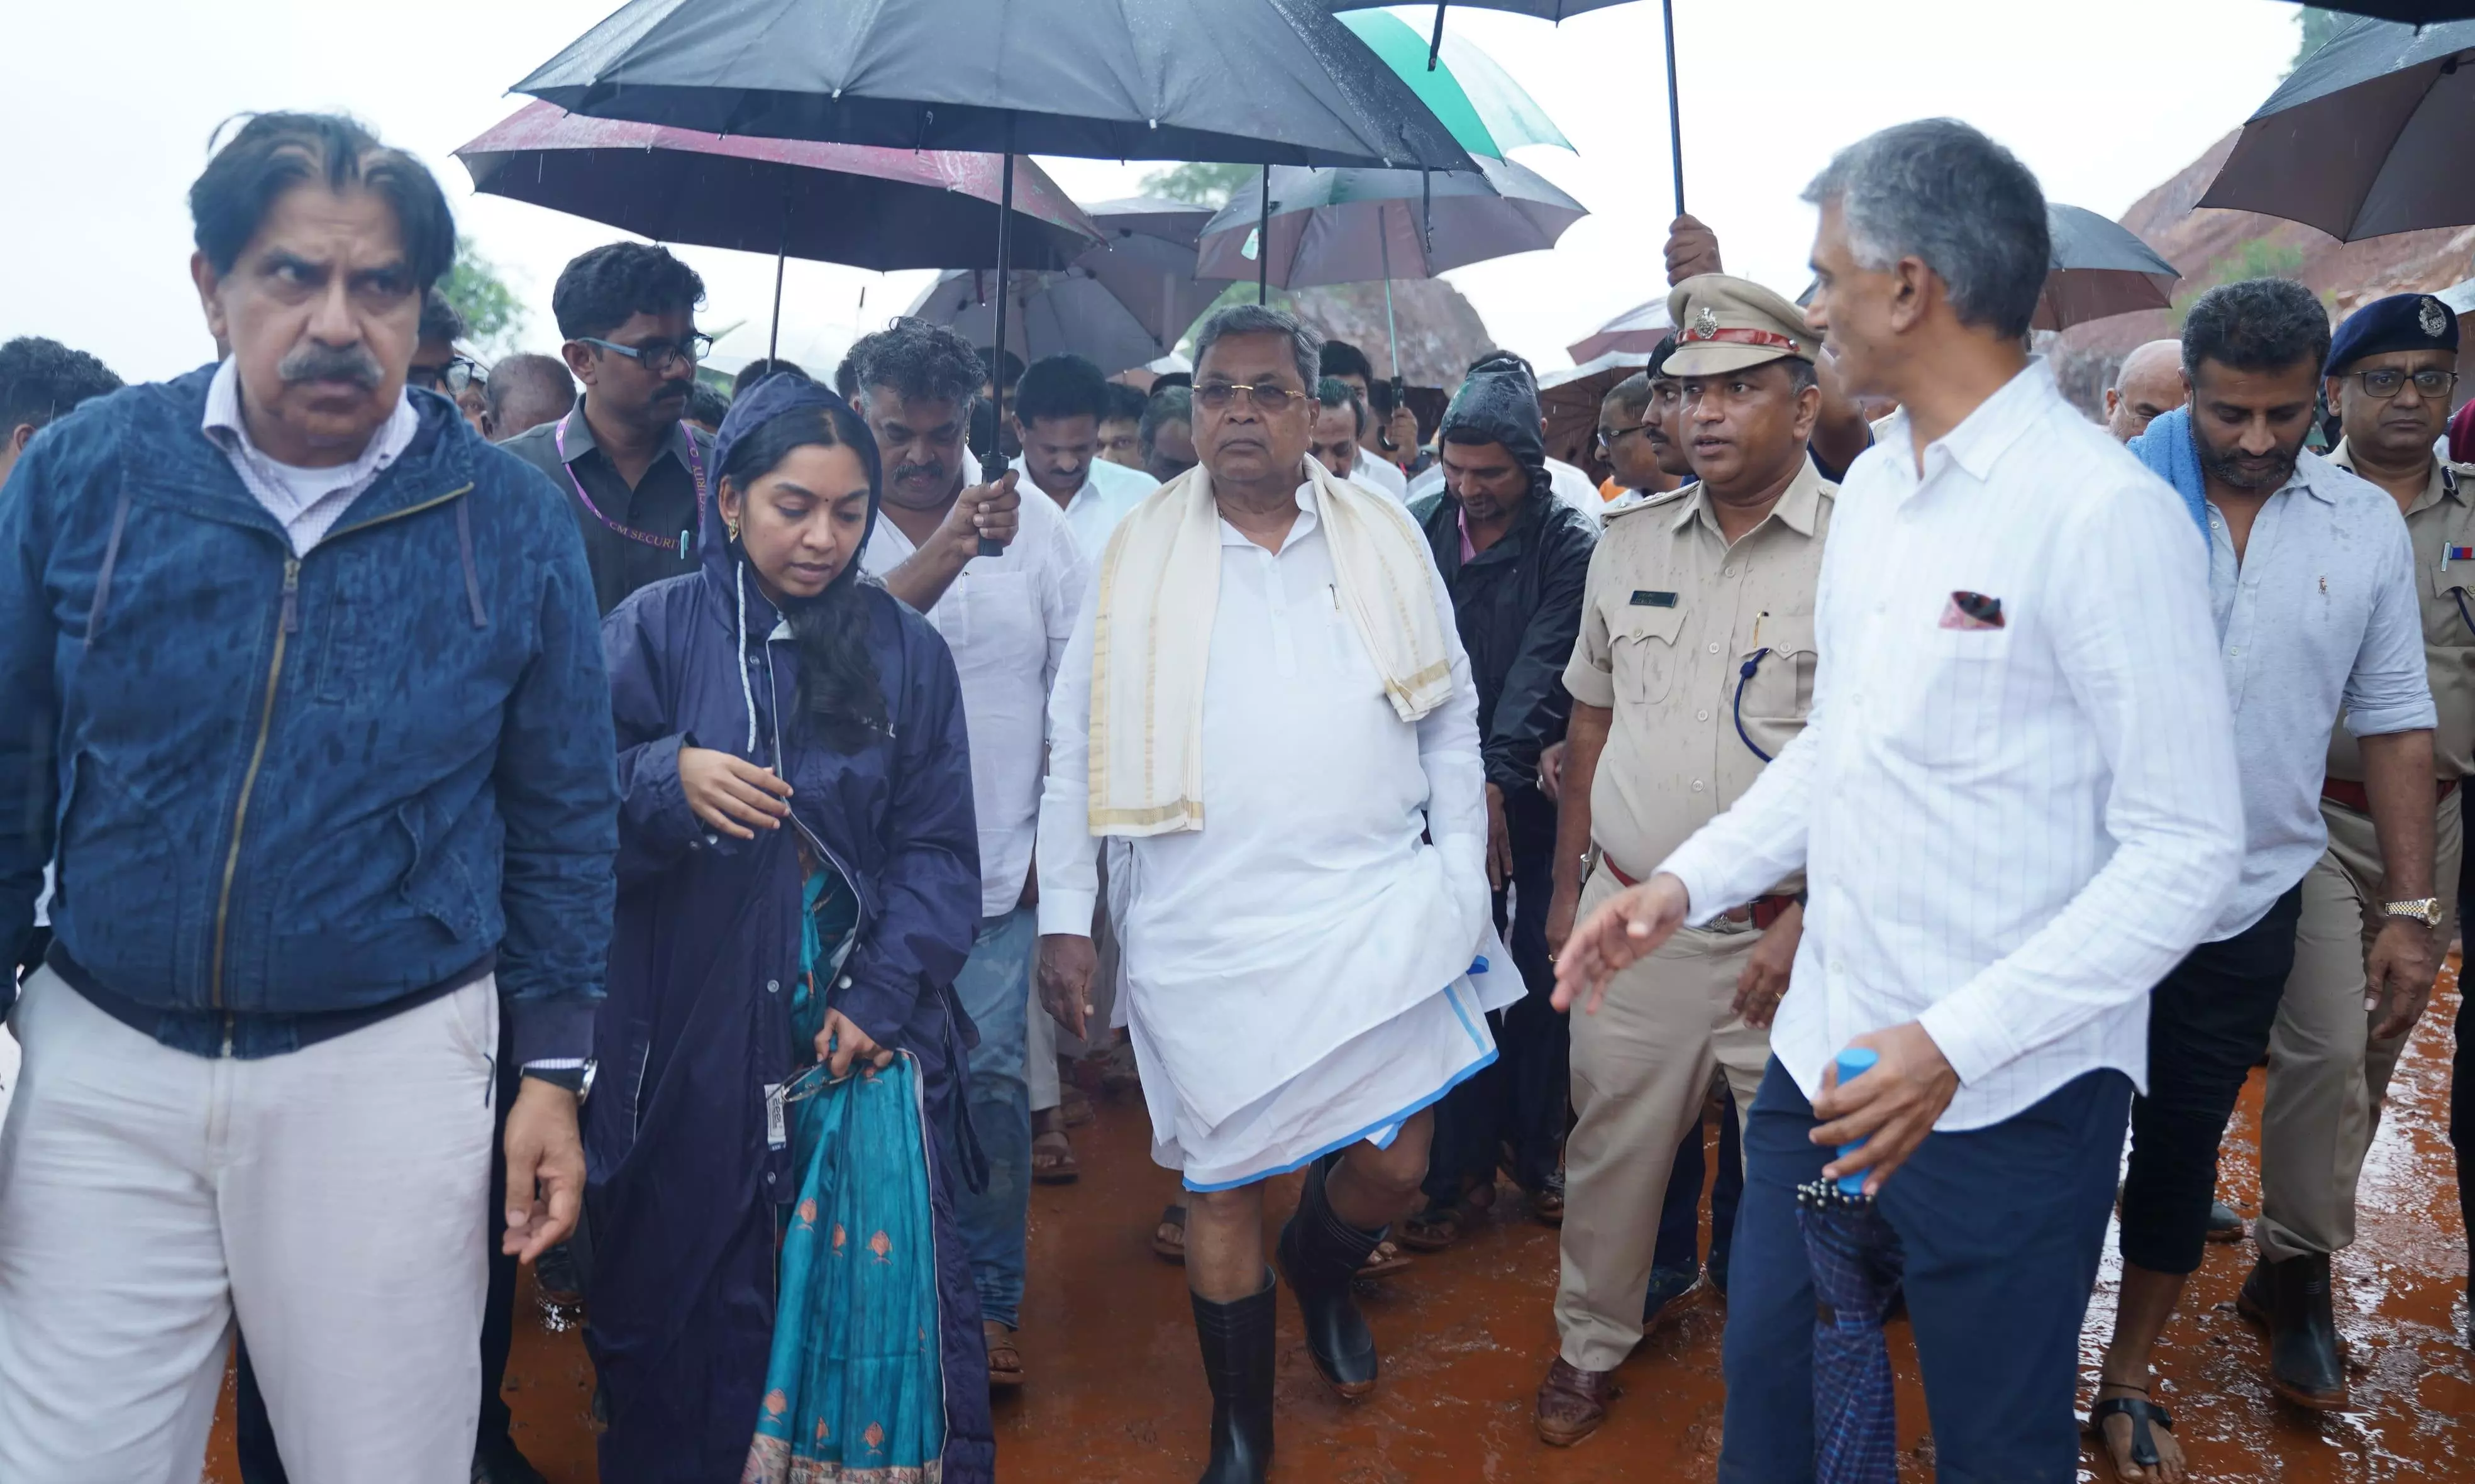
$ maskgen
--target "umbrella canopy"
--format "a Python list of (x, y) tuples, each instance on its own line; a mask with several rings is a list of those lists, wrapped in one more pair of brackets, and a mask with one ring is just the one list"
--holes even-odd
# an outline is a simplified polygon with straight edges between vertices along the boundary
[[(575, 115), (536, 101), (455, 152), (479, 191), (543, 206), (663, 242), (778, 254), (876, 270), (994, 267), (1002, 160), (991, 156), (712, 135), (652, 125)], [(1017, 264), (1062, 269), (1102, 240), (1102, 231), (1045, 173), (1027, 159), (1017, 161), (1013, 225)]]
[[(1006, 334), (1008, 348), (1028, 361), (1063, 353), (1082, 355), (1111, 374), (1145, 364), (1164, 354), (1173, 342), (1157, 339), (1109, 289), (1080, 269), (1053, 274), (1017, 273), (1011, 277), (1012, 304)], [(995, 274), (982, 270), (961, 270), (943, 274), (905, 311), (908, 315), (951, 328), (979, 344), (993, 343)]]
[[(1439, 12), (1451, 7), (1491, 10), (1554, 21), (1624, 3), (1628, 0), (1447, 0), (1436, 7)], [(1328, 0), (1327, 8), (1336, 12), (1367, 9), (1389, 4), (1401, 4), (1404, 0)]]
[(1594, 450), (1602, 402), (1618, 382), (1647, 368), (1647, 353), (1615, 351), (1570, 368), (1540, 375), (1537, 384), (1540, 407), (1545, 423), (1545, 445), (1549, 456), (1579, 467), (1594, 469), (1601, 465)]
[(1430, 66), (1431, 40), (1386, 11), (1365, 10), (1340, 15), (1342, 22), (1400, 77), (1472, 156), (1502, 159), (1513, 148), (1535, 145), (1574, 148), (1549, 116), (1496, 61), (1456, 35), (1442, 38), (1439, 66)]
[(2420, 25), (2475, 17), (2475, 0), (2306, 0), (2319, 9)]
[(2086, 208), (2051, 203), (2047, 207), (2052, 263), (2032, 324), (2034, 328), (2059, 330), (2078, 323), (2139, 310), (2169, 307), (2178, 271), (2127, 228)]
[(1566, 348), (1576, 363), (1588, 363), (1611, 353), (1621, 353), (1641, 357), (1643, 364), (1673, 327), (1668, 315), (1666, 295), (1661, 296), (1616, 315), (1588, 335)]
[(1218, 297), (1228, 280), (1197, 278), (1197, 243), (1200, 231), (1213, 213), (1207, 207), (1144, 197), (1095, 204), (1084, 208), (1103, 231), (1104, 243), (1084, 253), (1072, 266), (1104, 286), (1160, 348), (1139, 358), (1148, 362), (1173, 346)]
[(2395, 232), (2475, 223), (2475, 173), (2464, 168), (2470, 134), (2475, 134), (2475, 67), (2461, 65), (2475, 53), (2475, 20), (2422, 27), (2367, 19), (2353, 23), (2301, 62), (2244, 126), (2232, 152), (2198, 206), (2248, 210), (2306, 223), (2347, 241)]
[(631, 0), (514, 87), (578, 112), (728, 134), (916, 148), (1112, 158), (1470, 169), (1469, 157), (1434, 114), (1314, 0), (918, 0), (893, 4), (787, 4), (780, 0)]
[[(1428, 176), (1418, 171), (1309, 170), (1275, 167), (1269, 172), (1268, 249), (1262, 265), (1271, 283), (1291, 289), (1324, 284), (1434, 277), (1452, 268), (1550, 247), (1587, 208), (1526, 168), (1510, 161), (1481, 159), (1480, 173)], [(1262, 176), (1205, 226), (1198, 269), (1204, 277), (1255, 277), (1258, 221), (1264, 215)]]
[(1817, 1304), (1813, 1323), (1814, 1484), (1898, 1484), (1894, 1380), (1882, 1326), (1899, 1289), (1904, 1257), (1899, 1239), (1871, 1198), (1843, 1191), (1838, 1182), (1820, 1180), (1797, 1187), (1798, 1220), (1804, 1241)]

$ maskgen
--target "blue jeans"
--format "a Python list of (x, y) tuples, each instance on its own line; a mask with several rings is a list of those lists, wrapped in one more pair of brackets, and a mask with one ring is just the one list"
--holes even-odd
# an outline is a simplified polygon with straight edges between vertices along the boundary
[(1016, 1327), (1024, 1282), (1031, 1135), (1027, 1064), (1027, 1020), (1031, 970), (1038, 935), (1035, 910), (1021, 908), (982, 921), (972, 951), (953, 985), (964, 1009), (977, 1027), (979, 1042), (970, 1054), (968, 1112), (990, 1165), (986, 1188), (974, 1194), (958, 1182), (954, 1192), (956, 1225), (968, 1254), (984, 1318)]
[[(2131, 1083), (2112, 1070), (2085, 1074), (2012, 1118), (1979, 1131), (1928, 1134), (1877, 1198), (1905, 1253), (1904, 1288), (1944, 1484), (2071, 1484), (2079, 1476), (2080, 1444), (2075, 1406), (2079, 1333), (2097, 1270), (2128, 1114)], [(1813, 1478), (1812, 1334), (1817, 1306), (1795, 1208), (1795, 1185), (1817, 1179), (1830, 1155), (1806, 1137), (1816, 1124), (1808, 1102), (1776, 1058), (1770, 1063), (1746, 1131), (1747, 1184), (1736, 1221), (1724, 1358), (1727, 1395), (1720, 1484), (1794, 1484)]]

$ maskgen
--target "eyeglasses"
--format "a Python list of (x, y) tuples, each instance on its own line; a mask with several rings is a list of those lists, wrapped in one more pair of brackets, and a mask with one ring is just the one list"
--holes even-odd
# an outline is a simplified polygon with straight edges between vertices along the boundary
[(632, 347), (595, 337), (585, 336), (576, 337), (577, 342), (598, 347), (638, 361), (649, 371), (658, 372), (675, 359), (682, 359), (691, 365), (699, 363), (709, 354), (714, 343), (712, 337), (701, 332), (692, 332), (684, 341), (655, 340)]
[(1230, 409), (1242, 393), (1259, 411), (1275, 415), (1286, 412), (1306, 400), (1306, 393), (1272, 385), (1216, 382), (1208, 382), (1193, 388), (1194, 401), (1206, 410), (1216, 413)]
[(409, 368), (406, 380), (411, 384), (453, 396), (484, 379), (482, 369), (478, 362), (459, 353), (443, 364), (431, 366), (414, 365)]
[(2410, 379), (2422, 399), (2436, 401), (2451, 395), (2459, 379), (2457, 372), (2428, 368), (2410, 373), (2394, 368), (2381, 368), (2349, 374), (2345, 379), (2358, 380), (2365, 395), (2375, 400), (2386, 401), (2394, 398)]
[(1615, 445), (1626, 436), (1643, 431), (1645, 425), (1637, 424), (1611, 430), (1601, 428), (1596, 437), (1597, 447), (1602, 453), (1611, 452)]

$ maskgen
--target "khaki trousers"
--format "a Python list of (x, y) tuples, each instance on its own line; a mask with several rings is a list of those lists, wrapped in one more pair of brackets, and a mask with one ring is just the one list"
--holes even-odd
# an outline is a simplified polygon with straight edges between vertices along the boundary
[[(2368, 1035), (2373, 1016), (2364, 1010), (2368, 949), (2386, 920), (2379, 911), (2386, 891), (2375, 832), (2367, 815), (2323, 800), (2330, 844), (2305, 879), (2295, 959), (2272, 1032), (2261, 1136), (2263, 1213), (2254, 1229), (2261, 1253), (2271, 1260), (2336, 1252), (2354, 1241), (2357, 1182), (2405, 1036), (2378, 1042)], [(2436, 808), (2436, 888), (2444, 914), (2434, 940), (2444, 949), (2453, 930), (2463, 840), (2461, 801), (2454, 792)]]
[[(1571, 1094), (1578, 1120), (1566, 1142), (1566, 1212), (1560, 1237), (1561, 1268), (1556, 1313), (1564, 1361), (1585, 1371), (1612, 1371), (1639, 1342), (1658, 1223), (1676, 1148), (1700, 1116), (1717, 1065), (1729, 1079), (1740, 1121), (1751, 1111), (1769, 1057), (1768, 1034), (1748, 1025), (1730, 1008), (1737, 981), (1760, 933), (1721, 925), (1718, 930), (1683, 928), (1654, 953), (1615, 976), (1597, 1013), (1571, 1014)], [(1582, 916), (1621, 888), (1602, 867), (1583, 888), (1580, 910)]]

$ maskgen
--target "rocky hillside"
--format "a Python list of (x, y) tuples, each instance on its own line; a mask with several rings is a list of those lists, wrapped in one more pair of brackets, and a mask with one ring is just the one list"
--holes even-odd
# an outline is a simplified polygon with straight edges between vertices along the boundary
[[(2236, 142), (2231, 133), (2204, 155), (2136, 203), (2120, 220), (2176, 266), (2184, 277), (2176, 297), (2182, 303), (2218, 282), (2269, 274), (2295, 278), (2319, 293), (2338, 319), (2365, 300), (2392, 293), (2442, 289), (2475, 274), (2475, 228), (2417, 231), (2344, 244), (2309, 226), (2247, 212), (2194, 208)], [(2168, 311), (2151, 311), (2084, 324), (2061, 334), (2048, 348), (2066, 393), (2094, 413), (2115, 367), (2129, 350), (2147, 340), (2175, 334), (2177, 316)]]
[[(1458, 387), (1466, 365), (1496, 346), (1476, 308), (1451, 284), (1441, 280), (1396, 280), (1392, 286), (1403, 376), (1412, 385)], [(1313, 288), (1277, 298), (1326, 335), (1356, 345), (1367, 354), (1380, 378), (1390, 372), (1386, 352), (1384, 284), (1375, 282)]]

